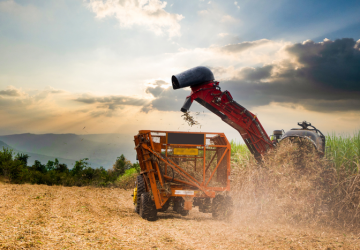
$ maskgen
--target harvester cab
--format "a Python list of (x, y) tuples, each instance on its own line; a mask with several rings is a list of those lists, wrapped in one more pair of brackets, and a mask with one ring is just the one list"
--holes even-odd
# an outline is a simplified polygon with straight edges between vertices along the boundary
[(280, 142), (283, 140), (289, 139), (293, 141), (299, 139), (297, 138), (301, 138), (312, 143), (318, 152), (320, 156), (324, 156), (325, 148), (325, 141), (326, 139), (322, 132), (320, 131), (309, 123), (305, 121), (301, 122), (298, 122), (298, 125), (302, 128), (294, 128), (286, 132), (281, 138)]

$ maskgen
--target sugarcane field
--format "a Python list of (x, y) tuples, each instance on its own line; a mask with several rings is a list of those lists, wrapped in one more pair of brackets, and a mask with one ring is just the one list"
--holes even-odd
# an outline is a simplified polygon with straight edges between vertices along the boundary
[(27, 249), (157, 249), (161, 250), (260, 249), (360, 249), (360, 1), (221, 0), (0, 0), (0, 249), (14, 250)]
[[(264, 160), (264, 166), (259, 167), (255, 159), (248, 159), (249, 155), (234, 153), (231, 194), (233, 198), (234, 211), (231, 217), (221, 220), (213, 218), (212, 214), (199, 212), (199, 207), (192, 208), (187, 216), (180, 215), (170, 207), (164, 212), (158, 212), (156, 221), (149, 221), (142, 218), (135, 211), (132, 197), (134, 184), (129, 182), (128, 186), (99, 187), (89, 186), (75, 187), (22, 184), (10, 184), (2, 179), (0, 191), (1, 200), (0, 207), (0, 245), (2, 249), (188, 249), (359, 249), (359, 233), (357, 209), (358, 199), (356, 191), (359, 184), (358, 175), (344, 176), (339, 180), (334, 174), (338, 171), (334, 168), (326, 168), (327, 161), (321, 158), (316, 158), (311, 151), (303, 153), (302, 157), (314, 157), (300, 168), (293, 164), (299, 161), (297, 149), (294, 145), (287, 145), (276, 153), (267, 155)], [(135, 182), (136, 174), (131, 178)]]

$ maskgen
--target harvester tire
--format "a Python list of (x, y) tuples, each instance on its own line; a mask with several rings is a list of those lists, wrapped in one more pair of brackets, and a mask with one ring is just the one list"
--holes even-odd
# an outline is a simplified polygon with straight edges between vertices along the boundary
[(142, 193), (146, 192), (146, 189), (144, 180), (142, 175), (138, 175), (136, 179), (136, 183), (137, 191), (136, 196), (135, 212), (138, 213), (139, 213), (140, 209), (140, 205), (141, 195)]
[(233, 207), (233, 202), (231, 197), (227, 196), (220, 195), (216, 195), (212, 202), (212, 216), (214, 219), (223, 220), (230, 218), (233, 213), (234, 208)]
[(168, 199), (164, 205), (163, 205), (161, 209), (157, 209), (158, 212), (166, 212), (170, 205), (170, 199)]
[(189, 210), (185, 210), (184, 207), (185, 200), (181, 197), (177, 197), (179, 198), (174, 199), (173, 204), (174, 202), (173, 210), (183, 216), (187, 216), (189, 214)]
[(185, 216), (189, 215), (189, 210), (185, 210), (183, 209), (180, 211), (180, 215)]
[(147, 192), (145, 192), (141, 194), (140, 201), (140, 207), (139, 214), (142, 218), (147, 220), (150, 221), (155, 221), (157, 218), (157, 212), (156, 208), (155, 203), (151, 198), (150, 194)]

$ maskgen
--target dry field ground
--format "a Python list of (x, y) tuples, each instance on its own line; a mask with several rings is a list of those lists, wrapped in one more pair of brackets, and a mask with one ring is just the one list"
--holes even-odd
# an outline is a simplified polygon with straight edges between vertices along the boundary
[(182, 217), (171, 212), (159, 213), (159, 221), (149, 222), (142, 219), (134, 212), (131, 197), (131, 192), (120, 189), (81, 187), (69, 187), (37, 185), (12, 185), (0, 183), (0, 249), (7, 249), (360, 249), (360, 243), (359, 234), (326, 228), (295, 227), (288, 225), (271, 225), (259, 222), (243, 225), (234, 220), (229, 222), (213, 221), (210, 214), (201, 214), (194, 208), (188, 217)]

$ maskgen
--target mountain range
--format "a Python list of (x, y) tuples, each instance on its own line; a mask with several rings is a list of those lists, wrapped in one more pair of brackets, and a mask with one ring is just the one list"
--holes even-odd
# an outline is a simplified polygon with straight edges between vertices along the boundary
[(69, 134), (33, 134), (27, 133), (25, 134), (17, 134), (0, 136), (0, 148), (7, 147), (14, 150), (15, 153), (25, 153), (29, 155), (28, 165), (32, 165), (35, 160), (39, 160), (42, 164), (46, 164), (48, 160), (59, 159), (60, 163), (66, 163), (70, 169), (74, 165), (75, 161), (85, 158), (89, 158), (89, 162), (93, 168), (102, 166), (107, 169), (112, 167), (118, 157), (122, 154), (131, 162), (135, 162), (135, 158), (136, 154), (134, 148), (133, 139), (133, 135), (117, 134), (87, 134), (83, 135)]

